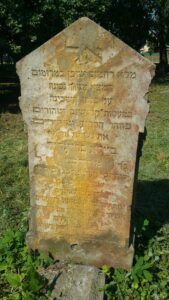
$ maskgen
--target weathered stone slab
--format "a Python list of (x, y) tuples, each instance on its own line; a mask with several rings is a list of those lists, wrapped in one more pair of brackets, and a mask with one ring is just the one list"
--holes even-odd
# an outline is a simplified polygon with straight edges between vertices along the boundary
[(131, 237), (131, 209), (133, 197), (133, 188), (135, 177), (135, 166), (139, 132), (144, 132), (144, 126), (149, 107), (144, 97), (148, 90), (151, 79), (154, 73), (154, 65), (121, 41), (88, 18), (82, 18), (77, 21), (17, 63), (17, 72), (20, 78), (21, 88), (20, 105), (24, 120), (28, 127), (29, 161), (31, 196), (31, 210), (29, 231), (27, 238), (29, 246), (34, 249), (44, 249), (52, 253), (57, 259), (98, 266), (105, 264), (111, 266), (128, 268), (132, 265), (133, 249)]

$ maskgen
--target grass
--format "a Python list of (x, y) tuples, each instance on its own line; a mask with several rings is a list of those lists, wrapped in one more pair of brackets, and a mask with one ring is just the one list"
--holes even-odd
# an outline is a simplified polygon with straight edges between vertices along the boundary
[[(147, 52), (145, 53), (141, 54), (150, 60), (155, 63), (159, 63), (159, 52)], [(169, 50), (167, 53), (168, 58), (169, 60)]]
[(21, 114), (14, 114), (8, 112), (4, 113), (1, 113), (0, 120), (0, 216), (1, 214), (0, 223), (0, 235), (2, 235), (6, 229), (15, 227), (16, 228), (20, 226), (20, 222), (25, 212), (29, 206), (29, 188), (28, 171), (27, 148), (27, 140), (26, 135), (23, 130), (23, 124)]
[[(157, 64), (159, 64), (160, 56), (159, 52), (146, 52), (142, 54), (144, 56), (153, 62)], [(167, 51), (167, 56), (169, 61), (169, 51)]]
[(136, 201), (136, 218), (145, 218), (150, 220), (150, 226), (154, 232), (166, 223), (169, 223), (169, 214), (168, 216), (169, 208), (169, 86), (167, 80), (162, 83), (156, 83), (152, 84), (149, 95), (150, 107), (150, 113), (147, 119), (146, 125), (147, 131), (147, 136), (143, 148), (140, 162), (138, 178), (138, 185)]
[(150, 90), (149, 96), (150, 104), (150, 113), (146, 123), (147, 131), (148, 133), (146, 141), (144, 145), (143, 151), (143, 155), (141, 161), (139, 173), (139, 180), (150, 180), (169, 179), (169, 118), (169, 84), (153, 84)]
[[(127, 273), (121, 270), (111, 271), (107, 269), (104, 270), (109, 279), (107, 286), (105, 287), (108, 299), (128, 300), (129, 299), (155, 299), (159, 300), (164, 299), (169, 299), (167, 285), (169, 285), (169, 246), (169, 138), (169, 77), (156, 80), (151, 86), (149, 95), (150, 105), (150, 113), (146, 121), (147, 135), (142, 151), (142, 155), (139, 168), (138, 181), (136, 196), (135, 217), (137, 228), (138, 227), (135, 247), (136, 251), (134, 266), (131, 272)], [(3, 236), (8, 228), (19, 229), (22, 221), (27, 218), (27, 212), (29, 208), (29, 188), (28, 169), (27, 146), (27, 136), (23, 129), (24, 128), (22, 118), (14, 99), (11, 99), (12, 93), (8, 91), (8, 95), (10, 99), (1, 109), (0, 122), (0, 228), (0, 236)], [(6, 92), (4, 91), (0, 95), (3, 105), (5, 102)], [(147, 262), (149, 263), (147, 269), (145, 269)], [(148, 222), (144, 220), (149, 220), (149, 227)]]

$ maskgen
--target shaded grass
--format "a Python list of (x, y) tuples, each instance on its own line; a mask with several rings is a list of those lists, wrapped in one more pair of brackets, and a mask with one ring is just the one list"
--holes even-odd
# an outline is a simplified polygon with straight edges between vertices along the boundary
[(4, 112), (8, 111), (16, 113), (17, 112), (19, 112), (18, 99), (18, 98), (20, 94), (20, 90), (19, 81), (18, 77), (16, 73), (15, 66), (14, 64), (7, 64), (1, 65), (0, 63), (0, 112)]

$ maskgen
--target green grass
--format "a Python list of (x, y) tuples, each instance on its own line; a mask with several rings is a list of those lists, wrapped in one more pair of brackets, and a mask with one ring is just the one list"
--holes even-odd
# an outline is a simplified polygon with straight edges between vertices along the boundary
[(20, 226), (21, 219), (22, 219), (25, 212), (29, 206), (29, 189), (28, 170), (27, 147), (27, 139), (26, 135), (23, 130), (23, 124), (21, 114), (2, 113), (0, 117), (0, 217), (0, 234), (1, 236), (6, 229)]
[[(147, 119), (146, 125), (147, 129), (147, 137), (143, 149), (143, 154), (140, 165), (139, 174), (139, 180), (152, 180), (169, 179), (169, 85), (167, 84), (153, 84), (150, 90), (149, 96), (150, 104), (150, 113)], [(165, 93), (166, 90), (168, 93)]]
[[(154, 300), (169, 299), (169, 193), (169, 78), (165, 77), (155, 82), (151, 85), (149, 96), (150, 104), (150, 113), (146, 121), (147, 135), (142, 151), (142, 155), (139, 168), (135, 210), (135, 221), (137, 228), (134, 265), (131, 271), (127, 272), (122, 270), (111, 270), (105, 266), (104, 271), (108, 276), (108, 282), (105, 288), (108, 299), (128, 300), (133, 299), (140, 300), (152, 299)], [(0, 235), (3, 236), (7, 229), (11, 228), (15, 229), (19, 229), (27, 215), (29, 207), (29, 188), (28, 169), (27, 146), (27, 136), (23, 129), (23, 124), (21, 114), (7, 112), (7, 107), (5, 107), (0, 116), (0, 217)]]
[(138, 180), (138, 187), (136, 197), (136, 219), (143, 218), (150, 220), (150, 226), (155, 231), (161, 227), (164, 223), (169, 223), (169, 147), (169, 87), (168, 82), (166, 79), (161, 82), (152, 84), (149, 94), (150, 108), (150, 113), (146, 121), (147, 135), (143, 146), (139, 169)]
[[(142, 53), (142, 55), (148, 59), (149, 59), (153, 62), (155, 63), (159, 63), (159, 55), (160, 57), (159, 52), (145, 52), (147, 53)], [(169, 50), (167, 53), (168, 61), (169, 59)]]
[[(145, 51), (144, 56), (148, 57), (146, 56), (159, 56), (159, 52), (146, 52)], [(169, 52), (167, 54), (169, 57)]]

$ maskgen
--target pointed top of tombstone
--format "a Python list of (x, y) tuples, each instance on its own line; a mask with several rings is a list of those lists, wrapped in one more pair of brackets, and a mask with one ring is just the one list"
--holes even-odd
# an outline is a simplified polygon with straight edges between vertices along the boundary
[(53, 37), (36, 49), (17, 62), (17, 69), (21, 67), (28, 60), (33, 58), (41, 52), (44, 54), (44, 58), (54, 54), (54, 52), (56, 56), (63, 51), (71, 52), (76, 51), (78, 55), (77, 61), (85, 64), (86, 62), (90, 63), (90, 60), (95, 61), (97, 66), (100, 64), (107, 63), (106, 55), (104, 55), (104, 51), (109, 52), (108, 59), (116, 59), (117, 55), (123, 56), (123, 59), (128, 57), (130, 62), (131, 58), (135, 60), (140, 65), (144, 64), (153, 71), (154, 69), (154, 64), (129, 46), (114, 35), (87, 17), (81, 17), (69, 26)]

